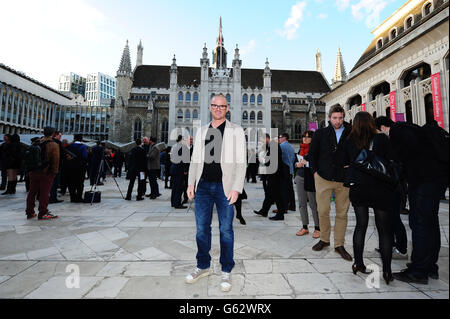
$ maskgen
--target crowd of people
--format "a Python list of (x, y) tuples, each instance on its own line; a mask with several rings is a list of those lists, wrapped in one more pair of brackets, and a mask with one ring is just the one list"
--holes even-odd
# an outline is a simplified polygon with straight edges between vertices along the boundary
[[(289, 140), (289, 136), (286, 132), (274, 138), (267, 133), (262, 141), (264, 147), (258, 152), (247, 150), (246, 180), (256, 183), (256, 175), (260, 176), (264, 190), (264, 201), (260, 210), (254, 210), (255, 214), (266, 218), (274, 203), (277, 209), (270, 220), (275, 221), (283, 220), (288, 211), (296, 211), (295, 184), (301, 223), (296, 236), (310, 235), (308, 205), (314, 224), (313, 238), (318, 240), (311, 249), (319, 252), (330, 245), (331, 229), (330, 213), (332, 201), (335, 207), (334, 236), (334, 249), (344, 260), (353, 261), (352, 272), (370, 273), (363, 261), (364, 242), (369, 220), (369, 209), (373, 210), (378, 237), (384, 279), (387, 285), (395, 278), (402, 281), (426, 284), (429, 277), (438, 278), (437, 263), (440, 249), (439, 204), (448, 186), (448, 134), (433, 121), (421, 127), (410, 123), (395, 123), (386, 117), (373, 118), (368, 112), (357, 112), (351, 124), (344, 121), (345, 110), (337, 105), (329, 110), (329, 125), (314, 132), (309, 130), (303, 133), (299, 150), (295, 151)], [(89, 180), (91, 188), (104, 183), (108, 173), (114, 177), (121, 177), (124, 164), (129, 182), (125, 200), (131, 200), (136, 178), (138, 183), (136, 200), (141, 201), (146, 196), (153, 200), (161, 196), (157, 179), (164, 181), (164, 189), (171, 189), (171, 206), (177, 209), (187, 209), (185, 205), (192, 196), (193, 188), (189, 188), (191, 174), (197, 174), (191, 163), (194, 149), (192, 136), (184, 139), (180, 134), (174, 146), (160, 150), (155, 137), (137, 139), (135, 148), (125, 154), (118, 150), (109, 149), (100, 141), (92, 148), (85, 146), (82, 135), (75, 135), (73, 141), (61, 140), (61, 133), (50, 127), (44, 127), (44, 137), (34, 139), (31, 146), (22, 145), (18, 134), (6, 134), (0, 148), (0, 158), (3, 195), (15, 194), (18, 175), (22, 175), (28, 192), (26, 208), (26, 218), (53, 219), (59, 217), (48, 210), (48, 205), (63, 202), (56, 194), (65, 194), (68, 188), (71, 203), (84, 203), (85, 180)], [(409, 197), (409, 225), (412, 231), (412, 244), (411, 261), (403, 271), (393, 274), (391, 268), (392, 257), (408, 259), (406, 230), (399, 215), (406, 212), (406, 197)], [(353, 257), (344, 249), (349, 206), (352, 205), (356, 218), (356, 224), (353, 234)], [(211, 184), (226, 179), (224, 175), (217, 176), (214, 172), (220, 169), (220, 163), (206, 163), (198, 180), (210, 179)], [(243, 200), (248, 196), (242, 187), (233, 201), (237, 218), (241, 224), (246, 224), (241, 212)], [(36, 198), (40, 201), (37, 216), (34, 208)], [(218, 127), (223, 137), (225, 123)], [(150, 193), (146, 195), (147, 179), (150, 187)], [(212, 136), (205, 144), (213, 142)]]

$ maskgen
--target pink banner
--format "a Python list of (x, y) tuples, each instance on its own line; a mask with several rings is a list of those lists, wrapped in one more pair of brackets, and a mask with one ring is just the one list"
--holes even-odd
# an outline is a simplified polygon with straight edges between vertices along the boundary
[(404, 113), (397, 113), (396, 112), (395, 117), (396, 122), (405, 122), (405, 118)]
[(441, 128), (444, 128), (444, 123), (442, 109), (441, 97), (440, 78), (440, 74), (438, 73), (434, 73), (436, 74), (431, 75), (431, 79), (432, 95), (433, 101), (434, 117), (438, 124)]
[(361, 111), (366, 111), (366, 104), (364, 103), (362, 104), (361, 105)]
[(389, 95), (390, 109), (390, 117), (392, 121), (396, 122), (396, 116), (395, 118), (396, 110), (396, 91), (391, 91)]
[(312, 122), (308, 123), (308, 129), (312, 131), (316, 131), (318, 129), (318, 125), (317, 122)]

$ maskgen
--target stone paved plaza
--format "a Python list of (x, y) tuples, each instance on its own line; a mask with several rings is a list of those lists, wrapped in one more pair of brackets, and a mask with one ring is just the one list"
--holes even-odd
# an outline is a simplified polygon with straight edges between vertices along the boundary
[[(155, 200), (133, 201), (129, 202), (122, 199), (113, 180), (109, 177), (102, 189), (102, 204), (71, 204), (67, 195), (61, 197), (65, 203), (50, 205), (50, 210), (60, 217), (56, 220), (47, 221), (25, 220), (25, 192), (24, 183), (19, 183), (17, 194), (0, 197), (0, 298), (173, 298), (188, 299), (195, 298), (284, 298), (288, 299), (325, 298), (351, 299), (356, 298), (395, 298), (410, 299), (449, 298), (449, 210), (448, 201), (441, 202), (440, 215), (442, 245), (439, 263), (440, 269), (440, 280), (430, 280), (428, 285), (415, 285), (394, 281), (388, 287), (381, 278), (379, 288), (366, 288), (366, 275), (354, 275), (351, 271), (351, 262), (345, 261), (331, 248), (315, 253), (311, 248), (316, 241), (311, 235), (297, 238), (296, 234), (300, 224), (300, 212), (289, 212), (284, 221), (274, 221), (255, 215), (252, 211), (261, 207), (264, 195), (261, 182), (244, 185), (250, 199), (243, 201), (243, 215), (247, 222), (245, 226), (234, 220), (236, 265), (232, 273), (233, 289), (227, 293), (220, 292), (219, 237), (217, 215), (213, 217), (212, 264), (213, 274), (192, 285), (185, 284), (183, 277), (196, 266), (195, 221), (193, 211), (186, 215), (186, 210), (176, 210), (170, 207), (170, 192), (159, 180), (162, 196)], [(375, 251), (378, 241), (373, 214), (371, 214), (365, 248), (365, 265), (380, 265), (381, 260)], [(80, 288), (66, 288), (66, 278), (72, 274), (66, 267), (73, 264), (80, 268)], [(354, 213), (350, 208), (345, 248), (353, 255), (352, 236), (355, 223)], [(406, 260), (392, 260), (393, 272), (405, 268)], [(408, 216), (402, 215), (410, 241), (411, 233), (408, 225)], [(118, 180), (122, 192), (126, 190), (127, 181), (123, 178)]]

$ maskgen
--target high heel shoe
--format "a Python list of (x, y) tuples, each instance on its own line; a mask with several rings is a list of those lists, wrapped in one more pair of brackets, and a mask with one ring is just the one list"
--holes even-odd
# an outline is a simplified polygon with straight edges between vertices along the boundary
[(353, 264), (352, 266), (352, 270), (355, 275), (356, 275), (358, 271), (364, 274), (370, 274), (374, 271), (370, 270), (367, 270), (365, 266), (361, 266), (363, 267), (356, 265), (358, 264)]
[(392, 272), (383, 272), (383, 277), (387, 285), (389, 285), (389, 282), (393, 281), (393, 277)]

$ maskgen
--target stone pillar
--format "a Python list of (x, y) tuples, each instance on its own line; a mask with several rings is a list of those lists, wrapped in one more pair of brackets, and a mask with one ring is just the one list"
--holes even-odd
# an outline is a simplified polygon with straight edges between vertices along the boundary
[(418, 120), (417, 124), (420, 126), (424, 125), (426, 122), (425, 108), (424, 97), (419, 83), (421, 80), (420, 78), (416, 78), (413, 82), (415, 87), (415, 89), (416, 95), (415, 93), (417, 112), (418, 116)]
[(11, 88), (10, 90), (7, 86), (6, 89), (6, 93), (7, 91), (6, 97), (6, 101), (5, 105), (4, 116), (3, 120), (6, 122), (7, 122), (7, 116), (9, 104), (9, 97), (11, 93)]

